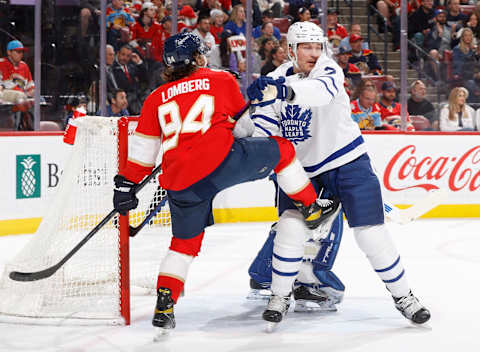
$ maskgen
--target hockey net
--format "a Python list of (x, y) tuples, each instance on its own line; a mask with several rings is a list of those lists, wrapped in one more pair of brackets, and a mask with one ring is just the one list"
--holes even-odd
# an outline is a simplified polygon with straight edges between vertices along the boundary
[(141, 232), (156, 232), (153, 238), (140, 233), (131, 241), (132, 247), (130, 252), (128, 225), (138, 226), (147, 214), (149, 208), (158, 201), (153, 195), (165, 197), (165, 191), (159, 188), (157, 178), (138, 193), (139, 205), (136, 210), (130, 212), (129, 217), (116, 216), (87, 242), (84, 246), (51, 277), (42, 280), (29, 282), (16, 282), (9, 278), (10, 271), (33, 272), (45, 269), (59, 262), (98, 223), (112, 210), (113, 178), (126, 160), (128, 135), (132, 134), (136, 125), (135, 118), (112, 118), (87, 116), (76, 120), (77, 130), (74, 144), (62, 175), (57, 193), (37, 231), (26, 245), (5, 268), (0, 281), (0, 320), (5, 321), (36, 323), (63, 321), (90, 324), (99, 323), (130, 324), (130, 293), (150, 294), (155, 292), (157, 269), (170, 240), (168, 202)]

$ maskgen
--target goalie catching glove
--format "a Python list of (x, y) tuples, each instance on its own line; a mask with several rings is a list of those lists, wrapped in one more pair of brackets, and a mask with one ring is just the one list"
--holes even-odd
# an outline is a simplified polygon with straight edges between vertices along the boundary
[(114, 209), (118, 211), (122, 215), (126, 215), (129, 210), (135, 209), (138, 205), (138, 199), (136, 196), (135, 192), (137, 184), (131, 181), (120, 175), (116, 175), (114, 178), (114, 185), (115, 183), (113, 201)]
[(288, 100), (293, 100), (294, 96), (294, 92), (289, 86), (285, 85), (285, 78), (281, 77), (277, 79), (273, 79), (272, 77), (264, 76), (260, 76), (257, 80), (252, 83), (247, 89), (247, 93), (250, 100), (253, 106), (265, 106), (274, 103), (277, 98), (283, 101)]

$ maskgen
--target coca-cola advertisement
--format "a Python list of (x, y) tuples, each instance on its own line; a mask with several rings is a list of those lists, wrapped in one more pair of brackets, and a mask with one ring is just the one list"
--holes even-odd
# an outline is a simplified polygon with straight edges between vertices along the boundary
[(386, 199), (398, 204), (410, 204), (424, 196), (430, 191), (440, 189), (447, 190), (449, 194), (447, 204), (480, 204), (480, 135), (443, 135), (439, 134), (427, 135), (411, 135), (400, 134), (396, 135), (366, 135), (367, 144), (375, 167), (381, 179)]

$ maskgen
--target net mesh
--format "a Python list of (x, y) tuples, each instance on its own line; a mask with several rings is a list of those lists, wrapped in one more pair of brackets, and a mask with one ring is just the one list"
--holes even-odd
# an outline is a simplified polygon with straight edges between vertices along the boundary
[[(51, 277), (33, 282), (17, 282), (10, 279), (8, 275), (11, 271), (33, 272), (45, 269), (59, 262), (99, 222), (112, 210), (113, 178), (118, 171), (118, 119), (101, 117), (85, 117), (77, 120), (76, 140), (62, 176), (56, 196), (36, 233), (16, 257), (6, 265), (0, 283), (0, 315), (5, 316), (43, 318), (70, 318), (108, 321), (114, 323), (122, 323), (120, 312), (120, 273), (118, 216), (116, 216), (87, 242), (80, 250)], [(168, 241), (169, 212), (167, 203), (158, 215), (151, 221), (152, 225), (146, 227), (163, 234), (156, 236), (156, 243), (142, 243), (141, 234), (132, 241), (131, 261), (138, 259), (138, 266), (133, 264), (130, 269), (132, 286), (136, 286), (141, 290), (131, 290), (142, 294), (154, 292), (158, 266)], [(138, 226), (158, 197), (166, 196), (155, 180), (138, 193), (139, 206), (130, 216), (131, 225)], [(129, 135), (134, 131), (135, 123), (129, 123)], [(135, 250), (142, 250), (142, 255), (136, 255)], [(145, 241), (151, 242), (146, 236)]]

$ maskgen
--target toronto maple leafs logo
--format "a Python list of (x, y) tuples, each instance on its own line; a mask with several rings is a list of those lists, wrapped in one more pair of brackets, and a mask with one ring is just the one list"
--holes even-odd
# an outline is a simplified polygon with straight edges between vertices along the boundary
[(281, 117), (282, 133), (283, 137), (295, 144), (306, 140), (312, 136), (309, 133), (309, 129), (311, 122), (312, 113), (310, 109), (307, 109), (302, 112), (300, 106), (287, 104), (285, 108), (285, 113), (283, 112), (281, 113)]

